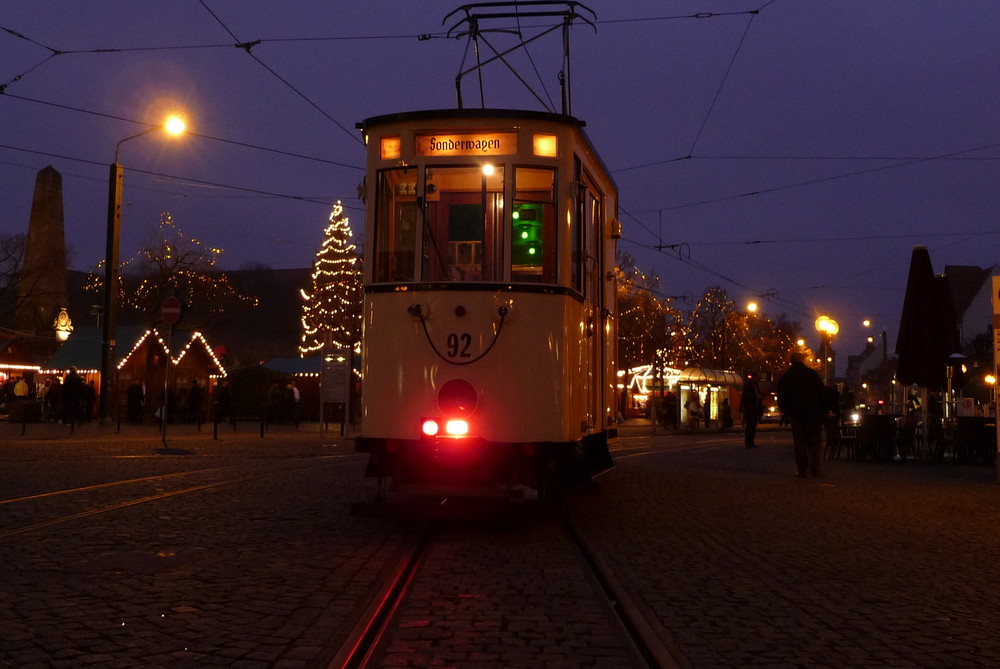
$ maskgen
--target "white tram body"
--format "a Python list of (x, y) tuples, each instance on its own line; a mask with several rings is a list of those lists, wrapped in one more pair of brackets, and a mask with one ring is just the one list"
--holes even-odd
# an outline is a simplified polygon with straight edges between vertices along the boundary
[(503, 492), (525, 487), (547, 492), (567, 479), (588, 477), (611, 466), (607, 440), (614, 435), (617, 337), (614, 268), (619, 230), (616, 188), (575, 118), (558, 114), (500, 110), (439, 110), (372, 117), (359, 124), (367, 145), (364, 299), (362, 425), (356, 450), (371, 453), (368, 475), (393, 478), (394, 484)]

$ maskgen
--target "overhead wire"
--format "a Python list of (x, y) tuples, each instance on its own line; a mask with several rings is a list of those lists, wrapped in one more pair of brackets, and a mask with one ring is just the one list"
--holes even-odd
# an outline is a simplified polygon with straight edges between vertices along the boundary
[[(294, 195), (259, 189), (169, 174), (133, 167), (129, 167), (129, 172), (167, 179), (179, 184), (192, 184), (200, 186), (207, 186), (264, 196), (325, 205), (330, 206), (340, 198), (320, 198), (313, 196)], [(106, 167), (105, 163), (99, 161), (62, 154), (31, 149), (4, 144), (0, 144), (0, 148), (50, 157), (76, 162)]]
[(252, 52), (252, 48), (260, 42), (240, 42), (237, 37), (221, 19), (208, 6), (204, 0), (199, 0), (200, 4), (245, 51), (252, 59), (308, 104), (352, 138), (356, 142), (363, 145), (363, 140), (357, 133), (347, 128), (320, 106)]
[[(331, 165), (363, 172), (364, 168), (358, 165), (283, 150), (220, 137), (192, 132), (186, 132), (185, 134), (195, 137), (242, 147)], [(5, 97), (66, 110), (131, 123), (149, 128), (155, 128), (155, 124), (74, 106), (37, 99), (6, 92)]]
[(995, 143), (968, 149), (962, 149), (938, 155), (899, 161), (888, 165), (884, 165), (787, 184), (741, 193), (702, 200), (644, 211), (670, 211), (745, 198), (834, 181), (847, 178), (875, 173), (882, 171), (900, 168), (922, 163), (951, 159), (960, 155), (1000, 147), (1000, 143)]
[[(528, 47), (526, 42), (523, 47), (525, 53), (548, 101), (549, 108), (555, 108), (555, 104), (549, 91), (541, 75)], [(519, 8), (515, 4), (517, 32), (520, 36), (522, 29)]]
[(708, 108), (705, 114), (688, 152), (689, 154), (693, 154), (698, 143), (726, 83), (737, 59), (742, 49), (743, 45), (757, 15), (758, 11), (751, 11), (749, 19), (738, 44), (730, 60)]

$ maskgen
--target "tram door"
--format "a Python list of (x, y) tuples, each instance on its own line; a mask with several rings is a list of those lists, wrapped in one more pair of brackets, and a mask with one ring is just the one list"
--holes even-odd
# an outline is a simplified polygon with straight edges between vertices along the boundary
[(604, 325), (601, 316), (603, 304), (603, 214), (601, 194), (586, 173), (581, 170), (579, 176), (582, 221), (581, 248), (583, 264), (583, 291), (587, 311), (585, 315), (589, 363), (588, 368), (588, 387), (587, 391), (589, 423), (593, 428), (602, 429), (604, 424), (603, 405), (605, 336)]

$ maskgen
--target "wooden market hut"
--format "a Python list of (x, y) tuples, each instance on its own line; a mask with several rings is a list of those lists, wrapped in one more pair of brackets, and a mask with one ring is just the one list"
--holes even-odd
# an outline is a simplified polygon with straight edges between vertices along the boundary
[[(118, 331), (118, 343), (113, 361), (116, 371), (116, 378), (113, 387), (115, 408), (110, 415), (116, 420), (126, 420), (128, 416), (127, 398), (129, 389), (136, 386), (143, 390), (144, 401), (139, 415), (131, 418), (147, 422), (153, 419), (162, 403), (165, 387), (172, 400), (167, 419), (178, 420), (200, 418), (207, 421), (209, 401), (217, 379), (226, 376), (226, 371), (202, 333), (182, 330), (174, 331), (168, 342), (157, 328), (121, 327)], [(100, 387), (100, 368), (102, 331), (98, 328), (81, 328), (48, 360), (42, 373), (62, 376), (71, 366), (75, 366), (88, 382), (92, 380)], [(186, 394), (194, 381), (204, 391), (200, 416), (173, 410), (184, 407), (179, 397)]]
[(16, 338), (8, 335), (0, 335), (0, 383), (6, 382), (8, 378), (23, 376), (33, 377), (40, 367), (23, 346)]
[(0, 413), (10, 416), (14, 419), (23, 417), (17, 410), (14, 400), (14, 382), (19, 377), (24, 377), (30, 388), (30, 397), (34, 398), (37, 384), (41, 382), (41, 378), (38, 374), (40, 367), (20, 342), (13, 337), (5, 335), (0, 335)]

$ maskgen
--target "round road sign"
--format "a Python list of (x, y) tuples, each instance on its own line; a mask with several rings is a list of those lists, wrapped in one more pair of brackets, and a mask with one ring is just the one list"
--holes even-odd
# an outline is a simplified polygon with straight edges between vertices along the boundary
[(172, 296), (165, 299), (161, 307), (161, 319), (168, 324), (173, 325), (180, 319), (182, 312), (182, 304), (178, 298)]

